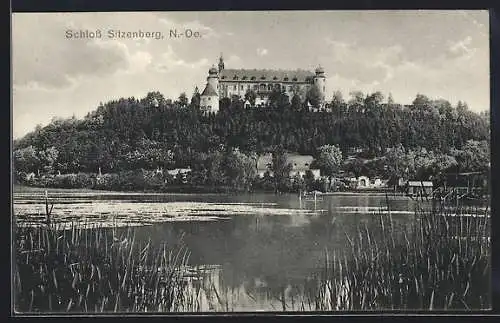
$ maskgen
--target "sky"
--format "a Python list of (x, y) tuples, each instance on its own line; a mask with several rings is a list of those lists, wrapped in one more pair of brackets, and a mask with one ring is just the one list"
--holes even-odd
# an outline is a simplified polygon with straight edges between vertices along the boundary
[[(175, 99), (184, 91), (190, 98), (196, 85), (203, 90), (209, 68), (216, 63), (222, 52), (226, 68), (306, 69), (313, 71), (319, 64), (324, 68), (327, 79), (326, 99), (331, 99), (334, 91), (341, 91), (345, 100), (353, 90), (368, 93), (380, 91), (387, 97), (389, 92), (397, 103), (409, 104), (419, 92), (434, 99), (443, 98), (455, 105), (458, 100), (465, 101), (472, 111), (490, 110), (489, 59), (489, 24), (487, 11), (454, 11), (336, 11), (208, 12), (50, 13), (13, 13), (12, 18), (13, 137), (18, 138), (33, 130), (37, 124), (46, 125), (54, 118), (81, 117), (96, 109), (99, 103), (123, 97), (143, 98), (149, 91), (159, 91), (167, 98)], [(162, 33), (164, 39), (120, 39), (109, 37), (109, 30), (155, 32)], [(101, 31), (101, 38), (68, 38), (69, 32), (80, 31)], [(198, 33), (199, 37), (186, 37), (170, 38), (170, 29), (180, 32), (188, 30)]]

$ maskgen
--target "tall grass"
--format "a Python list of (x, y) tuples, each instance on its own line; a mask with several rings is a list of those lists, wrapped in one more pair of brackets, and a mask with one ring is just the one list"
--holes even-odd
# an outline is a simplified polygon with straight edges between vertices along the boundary
[[(359, 227), (357, 237), (348, 237), (350, 248), (349, 252), (325, 252), (325, 269), (319, 280), (319, 286), (314, 300), (315, 310), (385, 310), (389, 309), (408, 310), (444, 310), (448, 309), (461, 310), (489, 309), (491, 305), (490, 290), (490, 226), (488, 210), (458, 206), (450, 207), (442, 203), (437, 203), (431, 208), (418, 207), (414, 225), (409, 229), (396, 232), (391, 215), (380, 215), (378, 228)], [(375, 239), (373, 234), (374, 230), (380, 230), (379, 238)]]
[(136, 243), (133, 230), (129, 228), (118, 234), (116, 230), (105, 229), (95, 225), (87, 226), (83, 224), (71, 226), (65, 229), (57, 225), (50, 224), (37, 227), (17, 227), (16, 232), (16, 248), (14, 272), (15, 300), (15, 310), (21, 312), (110, 312), (189, 311), (192, 305), (185, 296), (186, 283), (183, 279), (182, 268), (186, 265), (189, 253), (183, 246), (169, 250), (164, 244), (161, 248), (153, 248), (150, 243), (141, 246)]

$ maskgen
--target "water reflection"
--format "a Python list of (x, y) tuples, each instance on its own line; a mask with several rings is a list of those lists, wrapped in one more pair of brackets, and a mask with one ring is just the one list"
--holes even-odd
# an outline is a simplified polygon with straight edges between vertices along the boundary
[[(194, 291), (201, 310), (243, 311), (296, 309), (301, 310), (314, 310), (316, 305), (311, 303), (318, 288), (315, 279), (325, 267), (325, 252), (349, 255), (348, 237), (355, 237), (362, 228), (369, 228), (375, 240), (380, 225), (379, 218), (375, 213), (390, 210), (396, 232), (413, 223), (413, 204), (405, 198), (391, 198), (387, 208), (387, 198), (382, 195), (351, 195), (325, 196), (319, 201), (301, 201), (294, 195), (228, 195), (206, 194), (202, 195), (118, 194), (77, 195), (64, 193), (50, 195), (55, 202), (54, 217), (58, 218), (82, 216), (109, 219), (109, 214), (114, 214), (126, 219), (135, 218), (154, 225), (136, 227), (136, 242), (144, 244), (149, 241), (158, 246), (162, 244), (177, 245), (181, 236), (190, 252), (189, 265), (195, 268), (207, 265), (215, 265), (200, 272), (204, 279), (193, 278), (189, 280), (189, 288)], [(15, 211), (19, 218), (28, 218), (36, 214), (36, 208), (43, 207), (41, 197), (32, 195), (15, 195)], [(193, 216), (187, 221), (175, 222), (163, 221), (166, 213), (174, 216)], [(215, 221), (197, 221), (210, 216)], [(158, 216), (162, 221), (151, 221)]]

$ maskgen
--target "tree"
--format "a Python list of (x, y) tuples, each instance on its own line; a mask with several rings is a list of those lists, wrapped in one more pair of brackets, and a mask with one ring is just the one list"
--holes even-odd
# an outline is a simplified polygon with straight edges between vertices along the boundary
[(431, 174), (433, 177), (440, 176), (448, 172), (453, 169), (458, 165), (455, 157), (448, 155), (444, 154), (440, 154), (434, 158), (434, 160), (431, 166)]
[(396, 147), (391, 148), (390, 150), (386, 152), (385, 157), (387, 167), (386, 168), (386, 174), (394, 185), (400, 178), (407, 178), (408, 167), (408, 163), (406, 159), (406, 152), (404, 147), (401, 144)]
[(300, 96), (298, 94), (294, 94), (292, 98), (291, 103), (292, 108), (294, 111), (298, 111), (301, 110), (302, 104), (302, 102)]
[(344, 108), (345, 104), (342, 93), (338, 90), (333, 93), (331, 104), (332, 111), (335, 112), (338, 117), (342, 116), (344, 112)]
[(484, 140), (482, 141), (468, 140), (461, 150), (452, 149), (451, 153), (456, 159), (458, 166), (459, 172), (466, 172), (485, 171), (490, 169), (490, 146), (488, 142)]
[(355, 159), (348, 163), (347, 166), (346, 170), (350, 172), (356, 177), (358, 177), (364, 174), (365, 170), (365, 165), (364, 161), (360, 158), (355, 158)]
[(224, 156), (222, 152), (216, 151), (218, 152), (211, 153), (207, 159), (208, 177), (207, 179), (208, 183), (213, 186), (223, 185), (227, 184), (224, 172)]
[(191, 99), (191, 103), (190, 104), (192, 108), (199, 109), (200, 105), (200, 95), (197, 85), (194, 90), (194, 92)]
[(344, 102), (342, 92), (338, 90), (337, 90), (333, 93), (332, 102), (331, 100), (332, 105), (336, 107), (340, 107)]
[(252, 107), (253, 105), (254, 107), (257, 96), (254, 90), (248, 89), (250, 90), (247, 90), (244, 97), (245, 101), (249, 101), (251, 105)]
[(163, 95), (158, 91), (153, 91), (155, 92), (148, 92), (146, 96), (142, 101), (146, 106), (155, 107), (157, 107), (165, 105), (166, 101)]
[(182, 92), (179, 97), (178, 100), (179, 105), (182, 107), (186, 107), (188, 104), (188, 99), (185, 92)]
[(269, 106), (273, 107), (274, 108), (279, 108), (282, 110), (290, 104), (290, 101), (287, 94), (284, 91), (276, 89), (273, 89), (269, 96), (269, 100), (268, 102)]
[(417, 94), (415, 98), (412, 103), (412, 105), (416, 108), (427, 107), (431, 105), (432, 101), (426, 96), (422, 94)]
[(313, 108), (318, 109), (320, 106), (322, 102), (323, 98), (321, 93), (318, 87), (316, 86), (311, 86), (307, 92), (306, 96), (307, 100), (311, 105)]
[(41, 166), (41, 162), (39, 157), (38, 152), (33, 146), (27, 146), (29, 147), (19, 149), (14, 151), (14, 166), (18, 172), (19, 171), (29, 172), (38, 171), (38, 173)]
[(43, 151), (39, 151), (39, 159), (42, 165), (46, 170), (50, 172), (53, 170), (53, 166), (55, 165), (58, 158), (59, 152), (54, 146), (48, 148)]
[(394, 97), (393, 99), (392, 93), (389, 93), (387, 100), (387, 104), (390, 105), (390, 106), (395, 104)]
[(348, 103), (350, 105), (363, 105), (365, 100), (365, 95), (360, 91), (351, 91), (349, 94), (351, 98), (350, 99)]
[(233, 150), (226, 154), (224, 161), (224, 172), (227, 178), (226, 182), (233, 188), (239, 190), (248, 190), (257, 174), (255, 166), (255, 162), (252, 157), (247, 156), (237, 150)]
[(272, 153), (272, 157), (271, 170), (273, 173), (275, 185), (275, 191), (277, 192), (282, 190), (287, 186), (287, 182), (289, 182), (289, 175), (292, 168), (292, 164), (288, 162), (286, 153), (284, 149), (280, 146), (275, 149)]
[(241, 99), (239, 95), (234, 94), (232, 95), (231, 96), (231, 105), (233, 109), (239, 109), (243, 108), (244, 104)]
[(365, 98), (365, 105), (370, 106), (370, 105), (375, 106), (380, 105), (383, 101), (384, 97), (380, 90), (369, 95)]
[(318, 148), (318, 151), (316, 160), (316, 164), (320, 169), (322, 173), (328, 176), (330, 184), (331, 183), (332, 178), (342, 164), (343, 158), (341, 149), (335, 145), (325, 145)]

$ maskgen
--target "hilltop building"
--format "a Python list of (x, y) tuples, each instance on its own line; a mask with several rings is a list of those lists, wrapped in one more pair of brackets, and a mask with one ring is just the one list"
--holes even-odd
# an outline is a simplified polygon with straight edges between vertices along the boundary
[(219, 100), (223, 98), (230, 98), (234, 95), (244, 99), (246, 93), (251, 90), (255, 92), (256, 96), (255, 105), (258, 106), (266, 105), (273, 90), (277, 90), (282, 91), (287, 94), (290, 100), (296, 94), (300, 96), (302, 101), (305, 101), (307, 92), (312, 86), (316, 86), (320, 96), (320, 107), (324, 104), (326, 85), (326, 80), (324, 68), (319, 67), (313, 72), (302, 70), (280, 70), (258, 69), (226, 69), (222, 55), (219, 59), (218, 68), (214, 66), (209, 69), (206, 86), (201, 95), (200, 107), (206, 111), (215, 112), (219, 111)]

